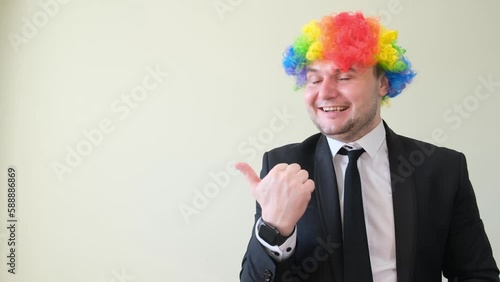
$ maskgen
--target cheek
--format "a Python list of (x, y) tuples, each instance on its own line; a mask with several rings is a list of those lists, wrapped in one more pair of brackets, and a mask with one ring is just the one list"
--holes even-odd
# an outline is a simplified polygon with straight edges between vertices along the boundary
[(304, 92), (304, 103), (307, 105), (314, 105), (315, 99), (315, 97), (314, 92), (306, 90)]
[(349, 102), (351, 109), (353, 113), (363, 112), (364, 111), (369, 107), (365, 96), (364, 100), (363, 98), (359, 96), (353, 95), (354, 96), (346, 97)]

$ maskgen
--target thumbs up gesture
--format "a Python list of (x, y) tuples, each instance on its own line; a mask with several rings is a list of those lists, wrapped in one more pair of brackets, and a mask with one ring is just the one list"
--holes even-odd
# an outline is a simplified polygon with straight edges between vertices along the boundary
[(274, 166), (264, 178), (260, 179), (254, 170), (246, 163), (235, 163), (235, 168), (245, 175), (247, 181), (250, 186), (251, 193), (260, 205), (262, 209), (262, 219), (266, 222), (277, 228), (281, 235), (286, 236), (290, 235), (293, 231), (296, 224), (305, 212), (312, 193), (314, 189), (314, 182), (310, 179), (307, 171), (302, 169), (297, 163), (289, 164), (281, 163)]

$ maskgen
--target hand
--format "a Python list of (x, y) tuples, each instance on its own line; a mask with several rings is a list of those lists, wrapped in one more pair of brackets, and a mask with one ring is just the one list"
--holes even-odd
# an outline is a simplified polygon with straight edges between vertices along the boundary
[(253, 169), (247, 163), (236, 163), (234, 167), (244, 174), (249, 185), (253, 196), (261, 206), (262, 210), (262, 219), (276, 228), (277, 228), (281, 235), (288, 236), (292, 233), (296, 224), (305, 212), (312, 193), (314, 189), (314, 182), (309, 177), (308, 172), (295, 163), (290, 165), (283, 163), (278, 164), (272, 168), (266, 176), (261, 180)]

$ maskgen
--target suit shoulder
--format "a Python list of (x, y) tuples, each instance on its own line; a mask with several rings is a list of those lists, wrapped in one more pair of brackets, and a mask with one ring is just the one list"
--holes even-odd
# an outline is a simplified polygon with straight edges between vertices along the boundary
[(284, 162), (292, 157), (295, 158), (300, 158), (303, 156), (314, 156), (314, 155), (318, 142), (322, 135), (320, 132), (309, 137), (303, 141), (299, 143), (294, 143), (285, 145), (271, 150), (267, 153), (269, 158), (275, 159), (279, 159)]
[(410, 153), (415, 152), (416, 155), (419, 151), (425, 154), (429, 157), (444, 158), (458, 158), (464, 155), (463, 153), (450, 148), (438, 146), (427, 142), (408, 137), (400, 135), (398, 136), (403, 147)]

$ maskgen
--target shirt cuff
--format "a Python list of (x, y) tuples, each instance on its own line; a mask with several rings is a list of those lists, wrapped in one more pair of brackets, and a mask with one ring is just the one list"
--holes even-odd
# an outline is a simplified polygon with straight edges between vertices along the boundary
[(297, 226), (295, 226), (294, 230), (290, 237), (280, 246), (273, 246), (269, 244), (259, 237), (258, 232), (258, 227), (262, 221), (260, 217), (255, 226), (255, 233), (256, 237), (260, 243), (264, 246), (266, 251), (272, 258), (278, 262), (284, 261), (290, 257), (294, 252), (296, 245), (296, 240)]

